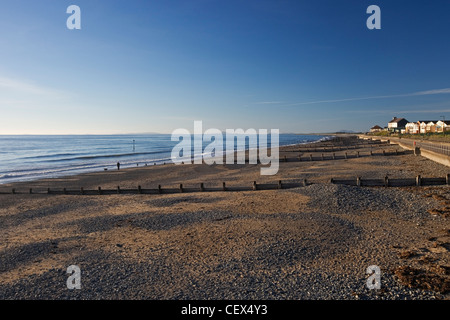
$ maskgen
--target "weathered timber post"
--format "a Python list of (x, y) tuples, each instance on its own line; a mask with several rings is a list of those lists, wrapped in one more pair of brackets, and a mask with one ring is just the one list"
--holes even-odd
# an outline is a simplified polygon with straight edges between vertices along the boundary
[(121, 193), (120, 186), (117, 186), (117, 194), (120, 194)]
[(253, 181), (253, 191), (256, 191), (257, 190), (257, 186), (256, 181)]
[(158, 193), (161, 194), (162, 192), (162, 190), (161, 185), (158, 185)]
[(222, 184), (222, 190), (224, 191), (228, 190), (226, 188), (226, 184), (224, 181)]
[(32, 188), (30, 188), (29, 191), (30, 194), (32, 194)]
[(99, 185), (98, 190), (99, 195), (103, 194), (102, 193), (102, 190), (100, 186)]
[(180, 193), (183, 193), (183, 186), (181, 183), (179, 186)]
[(141, 194), (142, 194), (142, 189), (140, 185), (138, 185), (138, 193)]
[(450, 174), (447, 174), (446, 177), (446, 184), (449, 185), (450, 185)]
[(384, 180), (385, 186), (385, 187), (389, 187), (389, 180), (388, 176), (385, 176)]
[(204, 184), (202, 183), (200, 183), (200, 191), (203, 192), (204, 190)]
[(421, 180), (421, 176), (419, 174), (416, 178), (416, 186), (421, 186), (422, 182)]
[(303, 179), (303, 186), (306, 187), (307, 185), (307, 179)]
[(321, 154), (322, 162), (324, 159), (324, 154), (322, 152), (322, 156)]
[(84, 188), (82, 187), (81, 186), (80, 191), (81, 195), (84, 195)]
[(50, 194), (51, 193), (50, 188), (47, 188), (47, 193)]
[(359, 177), (356, 178), (356, 183), (359, 188), (361, 185), (361, 178)]
[(282, 189), (282, 183), (280, 179), (278, 182), (278, 189)]
[(348, 159), (348, 155), (346, 151), (345, 154), (345, 159)]
[(310, 154), (309, 157), (310, 157), (310, 161), (313, 161), (312, 154)]
[(332, 177), (330, 180), (331, 185), (332, 184), (334, 183), (334, 179)]
[(12, 190), (12, 194), (15, 194), (16, 192), (14, 188)]

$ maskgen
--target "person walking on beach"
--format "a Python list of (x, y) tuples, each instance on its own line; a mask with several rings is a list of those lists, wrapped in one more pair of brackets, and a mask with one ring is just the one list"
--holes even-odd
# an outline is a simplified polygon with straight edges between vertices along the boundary
[(117, 169), (120, 170), (120, 162), (117, 162)]

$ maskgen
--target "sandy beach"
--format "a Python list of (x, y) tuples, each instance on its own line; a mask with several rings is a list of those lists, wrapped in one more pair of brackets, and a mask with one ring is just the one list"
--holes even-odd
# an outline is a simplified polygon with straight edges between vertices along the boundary
[[(281, 162), (278, 174), (274, 176), (260, 176), (260, 165), (175, 165), (141, 166), (129, 169), (99, 172), (61, 178), (1, 185), (0, 192), (15, 189), (18, 194), (0, 194), (0, 299), (215, 299), (272, 299), (283, 300), (306, 299), (450, 299), (450, 194), (448, 185), (415, 187), (362, 187), (332, 184), (330, 178), (384, 178), (444, 177), (450, 172), (449, 168), (422, 157), (407, 153), (354, 157), (347, 159)], [(27, 194), (28, 190), (60, 189), (135, 188), (139, 185), (145, 188), (191, 186), (220, 187), (224, 181), (229, 186), (250, 186), (254, 180), (259, 183), (296, 182), (301, 183), (306, 178), (309, 185), (291, 189), (226, 192), (195, 192), (170, 194), (63, 195), (45, 194)], [(371, 290), (366, 287), (366, 269), (373, 264), (381, 268), (381, 290)], [(72, 264), (81, 269), (81, 290), (69, 290), (66, 285), (67, 269)], [(299, 155), (320, 157), (323, 151), (299, 151), (299, 145), (281, 148), (280, 157), (294, 158)], [(372, 147), (367, 145), (348, 150), (336, 151), (336, 155), (389, 151), (396, 150), (395, 146)], [(336, 147), (355, 144), (356, 139), (346, 138), (334, 143)]]

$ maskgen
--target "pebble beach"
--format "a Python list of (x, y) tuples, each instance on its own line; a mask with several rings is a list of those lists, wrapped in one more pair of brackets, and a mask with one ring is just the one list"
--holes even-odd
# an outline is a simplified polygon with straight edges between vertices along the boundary
[[(448, 300), (450, 296), (450, 189), (449, 185), (412, 187), (362, 187), (329, 183), (331, 178), (385, 178), (444, 177), (450, 172), (449, 168), (412, 153), (402, 153), (326, 160), (281, 162), (277, 176), (260, 176), (260, 165), (159, 165), (81, 174), (76, 176), (0, 185), (0, 300), (33, 299), (46, 300), (63, 299), (235, 300)], [(307, 179), (307, 185), (294, 188), (274, 190), (197, 192), (166, 194), (67, 195), (27, 193), (28, 189), (38, 190), (70, 188), (123, 188), (167, 186), (221, 186), (224, 181), (230, 186), (249, 186), (253, 183), (301, 182)], [(68, 290), (66, 269), (73, 264), (81, 269), (81, 290)], [(374, 265), (381, 269), (381, 289), (367, 288), (367, 268)], [(372, 147), (364, 144), (357, 149), (362, 154), (393, 150), (393, 146)], [(293, 155), (299, 146), (281, 147), (280, 157)], [(340, 144), (351, 145), (358, 141), (350, 136), (339, 140)], [(336, 142), (330, 141), (315, 143), (312, 147)], [(18, 190), (16, 194), (1, 194), (12, 189)]]

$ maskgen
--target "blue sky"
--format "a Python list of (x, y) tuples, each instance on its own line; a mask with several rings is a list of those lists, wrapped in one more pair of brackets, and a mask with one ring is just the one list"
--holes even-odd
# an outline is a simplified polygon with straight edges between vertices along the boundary
[[(124, 1), (112, 0), (30, 1), (16, 0), (2, 3), (0, 13), (0, 134), (86, 134), (159, 132), (169, 133), (178, 128), (193, 130), (193, 120), (202, 120), (204, 128), (278, 129), (282, 132), (327, 132), (341, 130), (364, 131), (376, 124), (383, 126), (394, 116), (415, 120), (450, 118), (450, 44), (449, 1), (312, 0), (308, 1), (243, 0)], [(73, 3), (81, 8), (81, 30), (68, 30), (66, 8)], [(373, 3), (381, 8), (381, 30), (368, 30), (366, 8)]]

